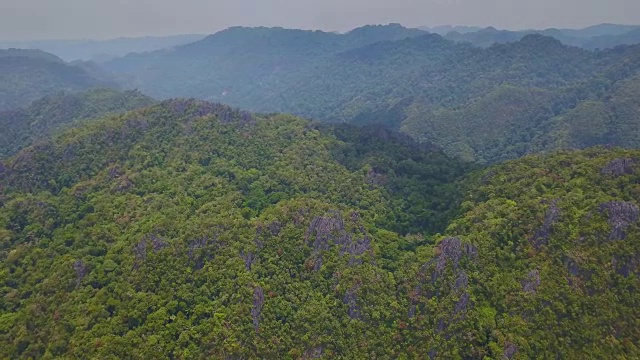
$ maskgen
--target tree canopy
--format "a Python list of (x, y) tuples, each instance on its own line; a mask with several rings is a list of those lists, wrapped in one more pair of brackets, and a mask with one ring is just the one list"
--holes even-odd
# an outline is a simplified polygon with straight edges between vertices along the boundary
[(0, 272), (3, 294), (0, 303), (0, 357), (10, 358), (150, 358), (456, 358), (609, 357), (638, 357), (639, 216), (640, 151), (597, 148), (524, 158), (483, 169), (444, 155), (435, 147), (379, 127), (328, 126), (287, 115), (257, 115), (197, 100), (170, 100), (151, 107), (82, 124), (24, 150), (0, 165)]

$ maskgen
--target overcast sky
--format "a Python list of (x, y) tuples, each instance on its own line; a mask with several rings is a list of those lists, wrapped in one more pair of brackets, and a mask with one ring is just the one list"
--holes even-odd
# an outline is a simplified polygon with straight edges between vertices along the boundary
[(489, 26), (512, 29), (559, 27), (582, 27), (603, 22), (631, 24), (640, 24), (640, 0), (231, 0), (227, 1), (215, 0), (0, 0), (0, 40), (67, 39), (87, 38), (103, 39), (125, 36), (160, 35), (187, 33), (211, 33), (234, 25), (257, 26), (278, 26), (297, 28), (345, 31), (365, 24), (382, 24), (398, 22), (406, 26), (432, 26), (450, 24)]

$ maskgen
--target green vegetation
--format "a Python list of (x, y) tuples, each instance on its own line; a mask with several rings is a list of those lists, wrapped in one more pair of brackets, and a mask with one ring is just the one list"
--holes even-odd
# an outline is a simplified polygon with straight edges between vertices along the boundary
[(12, 155), (24, 148), (66, 127), (77, 124), (79, 121), (94, 118), (99, 118), (108, 114), (119, 113), (145, 107), (151, 105), (154, 101), (137, 91), (128, 91), (122, 92), (106, 89), (94, 89), (82, 93), (70, 94), (61, 93), (43, 98), (35, 101), (27, 108), (0, 112), (0, 126), (3, 130), (0, 134), (0, 158)]
[(433, 147), (378, 127), (361, 128), (318, 124), (287, 115), (253, 115), (224, 106), (193, 100), (170, 100), (148, 108), (89, 122), (26, 149), (0, 166), (0, 273), (3, 295), (0, 301), (0, 357), (7, 358), (391, 358), (548, 358), (634, 358), (639, 356), (640, 231), (638, 207), (640, 151), (594, 149), (517, 160), (482, 170), (444, 155)]
[[(640, 314), (637, 306), (640, 277), (640, 232), (638, 200), (640, 193), (636, 183), (640, 180), (639, 151), (609, 150), (594, 148), (580, 152), (564, 152), (545, 157), (531, 156), (493, 167), (477, 175), (477, 185), (462, 206), (465, 215), (452, 222), (445, 233), (477, 247), (478, 256), (471, 264), (461, 265), (458, 273), (468, 275), (468, 293), (472, 308), (452, 330), (449, 342), (441, 347), (453, 353), (457, 350), (462, 357), (480, 358), (487, 355), (497, 358), (501, 351), (514, 348), (522, 358), (553, 358), (560, 354), (565, 358), (636, 358), (640, 355), (638, 324)], [(426, 309), (424, 321), (429, 322), (439, 314), (429, 309), (429, 291), (420, 300)]]
[(631, 45), (640, 43), (640, 26), (603, 24), (579, 30), (561, 29), (529, 30), (516, 31), (500, 30), (490, 27), (483, 29), (469, 29), (472, 31), (457, 31), (453, 29), (449, 32), (442, 33), (440, 34), (449, 40), (460, 42), (465, 42), (482, 47), (489, 47), (497, 43), (515, 42), (521, 40), (524, 36), (532, 34), (538, 34), (555, 38), (566, 45), (579, 47), (590, 50), (607, 49), (622, 45)]
[[(601, 51), (589, 51), (564, 45), (558, 40), (537, 34), (526, 35), (516, 42), (480, 48), (447, 40), (440, 36), (391, 25), (360, 28), (346, 34), (341, 34), (272, 28), (231, 28), (198, 42), (167, 51), (131, 55), (106, 63), (105, 68), (131, 80), (130, 84), (155, 97), (193, 97), (218, 101), (258, 112), (286, 112), (327, 122), (343, 122), (355, 124), (381, 124), (402, 131), (416, 139), (441, 146), (448, 154), (483, 163), (493, 163), (535, 152), (599, 145), (637, 146), (637, 138), (625, 130), (640, 128), (640, 123), (632, 104), (640, 102), (636, 91), (619, 92), (619, 88), (637, 89), (640, 64), (640, 46), (627, 46)], [(603, 111), (591, 113), (589, 121), (606, 130), (606, 134), (583, 134), (579, 131), (571, 132), (577, 123), (574, 113), (599, 102)], [(613, 97), (626, 97), (621, 107), (613, 104)], [(586, 33), (598, 33), (598, 27)]]
[(206, 35), (196, 34), (185, 34), (183, 35), (164, 36), (158, 37), (152, 36), (110, 39), (108, 40), (46, 40), (24, 41), (0, 41), (0, 48), (39, 49), (56, 55), (66, 61), (74, 61), (78, 60), (91, 61), (105, 61), (132, 53), (139, 53), (169, 48), (190, 43), (196, 41), (201, 40)]
[(61, 92), (75, 92), (97, 87), (119, 87), (116, 83), (100, 70), (91, 70), (89, 65), (83, 64), (67, 64), (54, 55), (38, 50), (11, 49), (5, 50), (0, 50), (0, 111), (14, 109), (29, 105), (32, 101)]

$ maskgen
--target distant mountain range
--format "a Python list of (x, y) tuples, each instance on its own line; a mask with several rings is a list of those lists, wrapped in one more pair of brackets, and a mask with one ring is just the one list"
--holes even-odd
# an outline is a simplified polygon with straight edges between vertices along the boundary
[[(478, 46), (489, 46), (494, 43), (518, 41), (527, 34), (541, 34), (554, 37), (566, 44), (591, 49), (602, 49), (619, 45), (640, 43), (640, 25), (599, 24), (580, 29), (558, 29), (554, 28), (546, 29), (532, 29), (519, 31), (501, 30), (491, 27), (448, 25), (432, 27), (423, 26), (416, 29), (445, 36), (449, 40), (470, 42)], [(141, 53), (170, 48), (195, 42), (208, 36), (204, 34), (181, 34), (169, 36), (127, 37), (105, 40), (45, 40), (23, 41), (0, 41), (0, 49), (16, 48), (25, 49), (37, 49), (54, 54), (66, 61), (72, 61), (77, 60), (103, 62), (132, 53)]]
[(154, 36), (131, 38), (121, 38), (106, 40), (48, 40), (26, 41), (0, 41), (0, 49), (5, 48), (37, 49), (52, 53), (66, 61), (82, 60), (87, 61), (104, 61), (119, 57), (124, 56), (130, 53), (138, 53), (157, 50), (185, 44), (199, 40), (207, 36), (202, 34), (186, 34), (172, 36), (158, 37)]
[(95, 87), (105, 87), (116, 88), (120, 86), (116, 80), (94, 64), (77, 62), (73, 64), (65, 62), (57, 56), (38, 50), (8, 49), (10, 50), (0, 50), (0, 111), (26, 106), (34, 100), (61, 92), (76, 92)]
[[(0, 50), (0, 358), (5, 359), (503, 359), (640, 359), (640, 44), (597, 51), (582, 49), (541, 34), (527, 34), (515, 41), (480, 47), (396, 25), (362, 27), (345, 34), (271, 28), (232, 28), (189, 44), (97, 63), (78, 61), (70, 63), (40, 50)], [(136, 87), (156, 97), (196, 97), (213, 99), (257, 112), (197, 99), (174, 98), (157, 101), (136, 90), (120, 91), (96, 87)], [(594, 36), (620, 36), (607, 27), (590, 30)]]
[(538, 34), (553, 37), (567, 45), (575, 46), (591, 50), (611, 48), (620, 45), (640, 43), (640, 26), (626, 25), (603, 24), (581, 29), (554, 29), (513, 31), (507, 30), (499, 30), (493, 27), (481, 28), (455, 27), (446, 27), (430, 29), (422, 28), (440, 34), (450, 40), (461, 42), (468, 42), (474, 45), (484, 47), (488, 47), (496, 43), (505, 43), (518, 41), (528, 34)]
[[(618, 91), (621, 87), (634, 90), (639, 84), (640, 46), (631, 46), (595, 52), (565, 45), (554, 38), (537, 34), (527, 34), (517, 41), (483, 48), (448, 40), (438, 35), (396, 25), (364, 27), (345, 34), (271, 28), (231, 28), (191, 44), (145, 54), (134, 54), (104, 63), (104, 68), (128, 81), (128, 85), (157, 98), (192, 97), (222, 102), (257, 112), (286, 112), (326, 121), (362, 124), (380, 123), (401, 130), (415, 138), (442, 146), (450, 154), (474, 161), (491, 162), (518, 157), (531, 152), (597, 144), (638, 145), (633, 135), (640, 119), (624, 115), (637, 99), (635, 91)], [(594, 101), (602, 104), (625, 98), (622, 102), (599, 113), (603, 118), (588, 117), (592, 121), (604, 124), (605, 133), (587, 138), (566, 130), (570, 115)]]
[[(626, 45), (599, 51), (593, 51), (566, 45), (556, 38), (539, 34), (500, 31), (492, 28), (479, 30), (464, 28), (465, 34), (450, 32), (444, 37), (395, 24), (362, 27), (344, 34), (276, 28), (254, 28), (234, 27), (185, 45), (144, 53), (132, 54), (98, 64), (85, 62), (66, 63), (53, 55), (31, 50), (4, 51), (0, 61), (14, 64), (0, 69), (0, 76), (7, 78), (5, 95), (0, 97), (0, 109), (23, 107), (32, 101), (59, 91), (75, 92), (97, 86), (136, 89), (157, 99), (189, 97), (224, 103), (257, 112), (285, 112), (329, 122), (343, 122), (361, 125), (380, 124), (403, 132), (418, 140), (439, 146), (449, 154), (470, 161), (491, 163), (542, 151), (603, 145), (640, 146), (640, 118), (635, 115), (640, 96), (640, 45)], [(632, 36), (636, 31), (633, 26), (601, 25), (580, 30), (548, 30), (544, 32), (580, 39), (608, 41), (611, 37)], [(18, 57), (27, 57), (29, 62), (21, 62)]]
[(108, 89), (92, 89), (81, 93), (59, 93), (36, 100), (27, 107), (13, 110), (0, 111), (0, 158), (10, 156), (38, 141), (42, 140), (68, 127), (77, 125), (82, 120), (93, 119), (103, 117), (149, 106), (154, 103), (153, 99), (147, 97), (136, 91), (126, 91), (122, 92)]
[[(579, 29), (561, 28), (534, 29), (518, 30), (502, 30), (504, 31), (526, 33), (534, 33), (559, 34), (567, 37), (576, 38), (588, 38), (602, 36), (610, 36), (623, 35), (636, 29), (640, 28), (640, 25), (627, 25), (603, 23)], [(472, 33), (487, 29), (496, 29), (493, 27), (468, 26), (458, 25), (445, 25), (432, 27), (422, 26), (417, 28), (421, 30), (442, 35), (446, 35), (451, 32), (456, 32), (462, 34)]]

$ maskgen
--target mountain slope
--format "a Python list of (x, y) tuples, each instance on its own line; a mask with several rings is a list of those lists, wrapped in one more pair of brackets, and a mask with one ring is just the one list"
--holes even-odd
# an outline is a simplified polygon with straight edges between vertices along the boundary
[[(255, 117), (224, 106), (192, 101), (177, 100), (69, 130), (55, 141), (26, 149), (2, 168), (3, 197), (1, 215), (3, 298), (1, 305), (0, 351), (3, 357), (55, 356), (212, 357), (237, 356), (298, 357), (316, 353), (326, 356), (363, 356), (368, 353), (390, 354), (401, 349), (386, 348), (393, 333), (393, 279), (386, 267), (397, 267), (395, 258), (402, 241), (407, 248), (426, 242), (423, 235), (441, 231), (448, 220), (434, 221), (459, 201), (455, 185), (467, 166), (381, 129), (359, 134), (355, 128), (316, 129), (313, 124), (287, 115)], [(391, 230), (420, 231), (406, 239)]]
[(103, 117), (108, 114), (119, 113), (151, 105), (153, 100), (136, 91), (119, 92), (114, 90), (102, 89), (96, 89), (76, 94), (61, 93), (43, 98), (35, 101), (26, 108), (0, 112), (0, 127), (4, 130), (0, 135), (0, 158), (12, 155), (35, 142), (44, 138), (80, 120)]
[[(628, 46), (594, 52), (564, 45), (559, 40), (537, 34), (526, 35), (520, 41), (481, 48), (452, 42), (434, 34), (415, 36), (415, 31), (396, 26), (362, 28), (343, 35), (298, 30), (233, 28), (211, 36), (202, 41), (167, 52), (131, 56), (108, 63), (108, 69), (132, 78), (132, 85), (159, 97), (187, 96), (215, 100), (259, 112), (285, 112), (329, 122), (344, 122), (356, 124), (380, 124), (403, 131), (416, 139), (440, 145), (451, 155), (461, 156), (466, 160), (488, 163), (515, 158), (532, 152), (598, 145), (630, 146), (631, 142), (612, 136), (581, 138), (580, 131), (567, 135), (578, 140), (564, 141), (561, 133), (572, 127), (557, 122), (572, 118), (568, 115), (585, 101), (608, 101), (620, 82), (632, 83), (640, 68), (640, 46)], [(635, 128), (638, 118), (618, 113), (619, 107), (611, 107), (612, 115), (599, 120), (608, 128)]]
[(75, 92), (84, 90), (94, 87), (119, 87), (115, 82), (96, 77), (83, 67), (65, 63), (60, 59), (51, 54), (36, 50), (8, 49), (10, 50), (0, 50), (0, 110), (14, 109), (25, 106), (37, 99), (63, 91), (68, 92)]
[[(413, 280), (418, 292), (416, 303), (418, 323), (436, 324), (444, 317), (444, 333), (450, 336), (439, 354), (458, 354), (464, 357), (483, 357), (478, 349), (487, 346), (493, 359), (502, 354), (508, 358), (543, 358), (560, 356), (570, 358), (636, 358), (640, 351), (637, 345), (639, 312), (637, 306), (640, 269), (640, 230), (639, 215), (640, 193), (634, 184), (640, 179), (638, 163), (640, 152), (595, 148), (581, 152), (565, 152), (546, 157), (528, 157), (491, 168), (478, 176), (478, 185), (463, 206), (465, 215), (453, 222), (446, 231), (447, 237), (440, 244), (441, 257), (448, 256), (446, 271), (442, 271), (450, 282), (463, 283), (457, 290), (454, 286), (450, 294), (454, 316), (448, 319), (430, 306), (440, 280), (439, 260), (433, 271), (439, 276), (436, 282), (427, 276), (430, 272), (421, 270), (426, 276)], [(450, 249), (459, 242), (472, 245), (475, 251), (466, 257)], [(468, 349), (460, 350), (460, 343), (469, 344)], [(460, 264), (456, 267), (456, 256), (460, 256)]]
[(158, 50), (186, 44), (200, 40), (206, 35), (198, 34), (186, 34), (184, 35), (178, 35), (162, 37), (148, 36), (150, 37), (124, 38), (120, 38), (108, 40), (52, 40), (30, 41), (16, 41), (10, 42), (0, 41), (0, 48), (8, 48), (37, 49), (54, 54), (67, 61), (81, 60), (88, 61), (106, 61), (118, 57), (124, 56), (130, 53), (139, 53)]
[[(261, 95), (279, 92), (282, 86), (297, 81), (296, 74), (323, 63), (326, 58), (348, 49), (386, 40), (394, 40), (423, 35), (423, 31), (405, 28), (396, 24), (382, 26), (366, 26), (344, 34), (276, 28), (253, 28), (233, 27), (210, 36), (200, 41), (170, 50), (154, 52), (147, 54), (134, 54), (105, 63), (104, 67), (110, 71), (130, 77), (131, 85), (156, 98), (183, 97), (195, 97), (208, 100), (224, 101), (234, 105), (248, 105), (241, 102), (245, 99), (249, 100)], [(244, 108), (255, 109), (255, 105)]]
[(637, 357), (639, 263), (638, 191), (640, 152), (600, 149), (526, 158), (469, 174), (474, 168), (385, 129), (319, 125), (287, 115), (256, 116), (224, 106), (197, 101), (171, 100), (149, 108), (88, 123), (26, 150), (0, 167), (0, 252), (3, 299), (0, 305), (0, 356), (10, 358), (46, 357), (221, 358), (442, 358), (621, 357)]
[(467, 42), (479, 47), (488, 47), (497, 43), (517, 42), (527, 35), (536, 34), (552, 37), (567, 45), (579, 47), (590, 50), (612, 48), (621, 45), (632, 45), (640, 43), (640, 26), (631, 26), (603, 24), (587, 28), (578, 30), (564, 29), (524, 30), (520, 31), (500, 30), (493, 27), (489, 27), (472, 31), (453, 31), (440, 34), (450, 40), (458, 42)]

